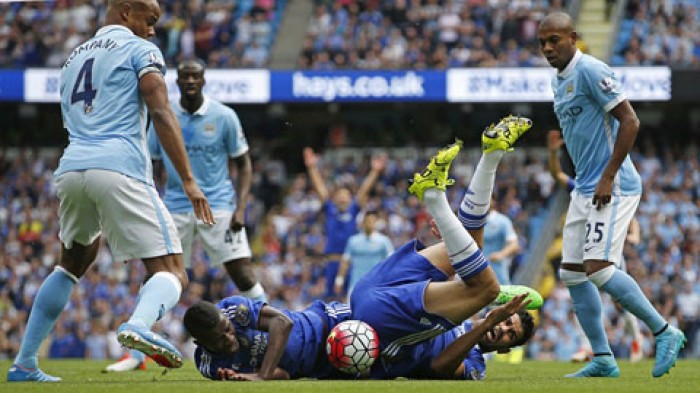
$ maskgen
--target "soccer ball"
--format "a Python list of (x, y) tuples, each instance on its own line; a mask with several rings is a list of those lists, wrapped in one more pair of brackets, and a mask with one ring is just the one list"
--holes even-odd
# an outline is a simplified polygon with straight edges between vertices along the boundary
[(329, 361), (334, 367), (342, 372), (355, 375), (366, 373), (379, 355), (379, 341), (375, 330), (367, 323), (357, 320), (347, 320), (336, 325), (331, 331), (326, 340), (326, 349)]

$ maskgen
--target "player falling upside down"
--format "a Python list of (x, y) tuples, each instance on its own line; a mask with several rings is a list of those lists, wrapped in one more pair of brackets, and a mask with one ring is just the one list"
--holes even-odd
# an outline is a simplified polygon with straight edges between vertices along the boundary
[(496, 169), (503, 155), (523, 133), (531, 128), (532, 122), (527, 118), (508, 116), (485, 130), (482, 136), (482, 156), (456, 216), (448, 203), (444, 190), (455, 181), (448, 179), (448, 169), (462, 147), (461, 140), (440, 151), (432, 159), (423, 173), (416, 174), (409, 190), (425, 203), (441, 234), (442, 242), (427, 248), (415, 240), (399, 248), (394, 254), (371, 270), (357, 283), (351, 296), (351, 306), (354, 318), (367, 322), (377, 331), (380, 341), (381, 361), (387, 364), (400, 356), (402, 348), (425, 341), (455, 327), (500, 297), (501, 301), (508, 300), (508, 294), (501, 292), (497, 278), (479, 247), (483, 240), (483, 231), (493, 190)]

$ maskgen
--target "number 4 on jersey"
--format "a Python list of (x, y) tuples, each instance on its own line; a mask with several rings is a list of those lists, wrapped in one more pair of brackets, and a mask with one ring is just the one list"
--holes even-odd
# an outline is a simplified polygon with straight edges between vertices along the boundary
[[(96, 97), (97, 90), (92, 88), (92, 71), (94, 60), (94, 58), (89, 58), (84, 63), (80, 70), (72, 91), (71, 98), (71, 105), (82, 100), (84, 103), (84, 113), (87, 114), (92, 111), (92, 100)], [(78, 91), (82, 81), (83, 83), (83, 91)]]

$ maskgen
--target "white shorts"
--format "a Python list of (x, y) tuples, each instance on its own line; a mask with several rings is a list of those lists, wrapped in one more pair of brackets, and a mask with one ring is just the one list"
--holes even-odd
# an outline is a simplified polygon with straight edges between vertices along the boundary
[(245, 258), (250, 258), (252, 255), (245, 229), (235, 232), (230, 229), (230, 223), (233, 215), (232, 211), (213, 211), (216, 222), (215, 226), (210, 226), (195, 217), (194, 213), (172, 213), (173, 219), (177, 227), (183, 247), (183, 258), (186, 269), (192, 267), (191, 257), (193, 240), (198, 236), (211, 261), (212, 266), (217, 266), (229, 261)]
[(563, 231), (562, 263), (582, 264), (586, 260), (600, 260), (612, 262), (619, 268), (622, 260), (623, 248), (629, 226), (640, 202), (640, 196), (612, 196), (611, 202), (598, 211), (592, 204), (592, 197), (584, 196), (573, 190)]
[(115, 261), (149, 258), (181, 253), (182, 249), (176, 228), (171, 216), (165, 207), (154, 187), (114, 171), (92, 169), (88, 170), (62, 173), (56, 180), (56, 188), (60, 203), (59, 207), (60, 239), (66, 248), (70, 248), (74, 242), (86, 246), (91, 244), (104, 232)]

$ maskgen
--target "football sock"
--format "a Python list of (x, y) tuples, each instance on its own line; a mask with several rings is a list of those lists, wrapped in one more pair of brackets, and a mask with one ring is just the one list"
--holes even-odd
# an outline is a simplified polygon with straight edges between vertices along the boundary
[(464, 196), (457, 214), (464, 227), (468, 229), (480, 229), (486, 224), (486, 217), (489, 211), (493, 190), (495, 180), (495, 176), (498, 165), (505, 152), (503, 151), (495, 151), (490, 153), (482, 155), (480, 160), (471, 179), (470, 184)]
[(42, 342), (49, 334), (68, 301), (72, 290), (79, 279), (58, 265), (42, 284), (35, 298), (19, 352), (15, 360), (15, 364), (26, 369), (38, 369), (38, 351)]
[(435, 189), (427, 189), (424, 194), (424, 202), (428, 211), (434, 219), (444, 242), (451, 262), (456, 272), (462, 280), (467, 280), (482, 271), (488, 266), (488, 262), (485, 258), (473, 239), (457, 218), (451, 209), (448, 201), (445, 192)]
[(155, 274), (144, 284), (139, 293), (138, 301), (135, 309), (128, 323), (143, 327), (150, 329), (157, 321), (161, 319), (166, 312), (176, 305), (180, 297), (182, 291), (182, 287), (180, 282), (174, 274), (162, 271)]
[(623, 271), (619, 269), (615, 269), (615, 271), (610, 279), (599, 287), (611, 295), (624, 309), (629, 311), (647, 324), (650, 330), (655, 333), (664, 328), (666, 322), (646, 297), (639, 286), (633, 278)]
[(267, 299), (264, 290), (262, 286), (259, 282), (257, 282), (253, 287), (246, 291), (241, 291), (241, 295), (257, 301), (267, 302)]
[(573, 302), (575, 313), (583, 330), (590, 342), (592, 350), (595, 356), (612, 356), (612, 351), (607, 338), (602, 317), (602, 304), (598, 288), (591, 282), (587, 280), (579, 284), (568, 286), (569, 291)]

